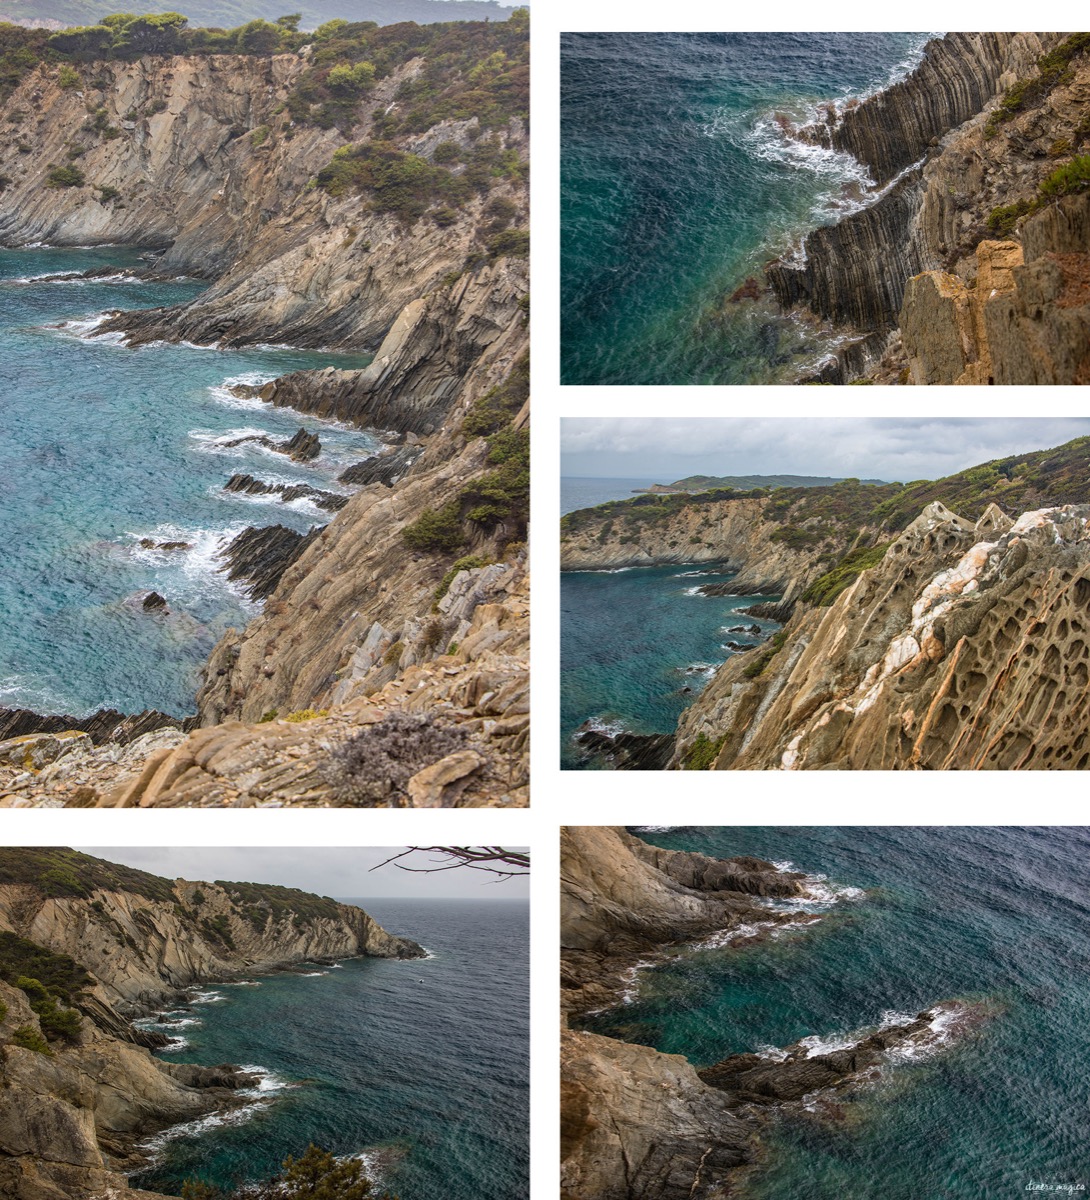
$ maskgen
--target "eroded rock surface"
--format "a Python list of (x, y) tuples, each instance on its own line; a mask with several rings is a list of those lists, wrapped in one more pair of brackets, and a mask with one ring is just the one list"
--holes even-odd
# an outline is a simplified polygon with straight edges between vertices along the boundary
[(726, 663), (678, 725), (681, 753), (699, 732), (722, 741), (716, 768), (963, 769), (1085, 768), (1090, 761), (1087, 673), (1090, 657), (1090, 505), (1069, 505), (1025, 513), (1013, 521), (993, 505), (974, 525), (935, 502), (889, 546), (880, 564), (864, 573), (828, 607), (795, 614), (783, 646), (759, 679), (745, 680), (735, 663)]

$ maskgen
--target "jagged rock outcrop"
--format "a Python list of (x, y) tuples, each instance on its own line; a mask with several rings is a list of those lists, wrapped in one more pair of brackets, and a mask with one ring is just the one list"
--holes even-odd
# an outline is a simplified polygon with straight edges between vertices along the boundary
[[(1085, 357), (1087, 321), (1080, 281), (1086, 269), (1084, 260), (1063, 266), (1048, 255), (1086, 254), (1082, 245), (1064, 251), (1070, 221), (1068, 201), (1050, 201), (1038, 229), (1048, 228), (1056, 242), (1025, 248), (1026, 260), (1044, 258), (1037, 270), (1014, 271), (1025, 282), (1003, 299), (995, 297), (993, 332), (976, 309), (986, 305), (1004, 265), (988, 247), (990, 217), (1006, 205), (1040, 203), (1039, 187), (1048, 175), (1078, 150), (1084, 136), (1090, 65), (1086, 51), (1075, 54), (1068, 72), (1039, 99), (996, 125), (991, 120), (998, 98), (1017, 81), (1038, 75), (1037, 59), (1062, 44), (1067, 34), (950, 34), (928, 44), (921, 64), (907, 79), (851, 108), (827, 110), (825, 121), (793, 132), (793, 136), (853, 153), (868, 168), (878, 188), (866, 208), (807, 236), (802, 254), (770, 264), (767, 278), (783, 306), (801, 306), (859, 336), (839, 346), (819, 375), (824, 381), (843, 382), (867, 373), (877, 382), (1075, 383)], [(1004, 348), (1006, 334), (1017, 326), (1008, 361), (999, 367), (987, 346)], [(978, 272), (992, 279), (977, 291)], [(1021, 243), (1024, 233), (1016, 227), (1009, 236)]]
[(1090, 383), (1090, 194), (1068, 197), (1029, 218), (1021, 230), (1022, 243), (982, 241), (976, 249), (977, 273), (970, 286), (956, 276), (937, 271), (909, 279), (899, 321), (912, 384), (1081, 384)]
[[(584, 1031), (561, 1029), (561, 1183), (564, 1200), (714, 1200), (734, 1193), (740, 1170), (757, 1161), (761, 1129), (771, 1113), (803, 1101), (843, 1118), (834, 1102), (873, 1082), (894, 1057), (926, 1053), (971, 1030), (989, 1014), (985, 1005), (953, 1000), (910, 1017), (891, 1017), (830, 1046), (814, 1034), (783, 1049), (733, 1055), (698, 1071), (686, 1058)], [(644, 967), (709, 929), (750, 940), (791, 916), (753, 903), (756, 896), (805, 896), (806, 877), (751, 857), (717, 861), (701, 854), (657, 849), (617, 828), (562, 828), (561, 857), (562, 1006), (565, 1018), (616, 1004), (623, 986), (631, 984), (636, 965)]]
[(100, 710), (88, 717), (80, 718), (64, 715), (40, 715), (29, 710), (0, 708), (0, 760), (15, 761), (18, 757), (18, 749), (8, 744), (14, 740), (29, 738), (39, 734), (85, 733), (96, 744), (112, 742), (123, 746), (159, 729), (184, 729), (191, 726), (184, 720), (152, 710), (133, 715), (127, 715), (113, 709)]
[[(129, 1021), (152, 1006), (184, 1001), (183, 987), (315, 958), (330, 959), (359, 953), (413, 958), (424, 953), (416, 944), (386, 933), (362, 910), (275, 886), (174, 883), (127, 869), (119, 880), (113, 865), (64, 851), (8, 850), (0, 868), (0, 926), (55, 956), (69, 956), (72, 968), (90, 971), (73, 1002), (83, 1015), (75, 1032), (46, 1041), (44, 1021), (22, 988), (0, 981), (0, 1193), (14, 1200), (161, 1200), (158, 1195), (128, 1188), (123, 1173), (144, 1163), (137, 1141), (172, 1124), (252, 1101), (244, 1092), (258, 1077), (233, 1066), (201, 1067), (155, 1059), (145, 1045), (152, 1038), (133, 1029)], [(82, 895), (54, 896), (56, 875), (64, 875)]]
[(256, 478), (246, 473), (239, 473), (230, 477), (224, 487), (225, 491), (242, 493), (252, 495), (278, 495), (285, 504), (298, 499), (310, 500), (318, 507), (330, 512), (339, 511), (347, 504), (349, 497), (343, 494), (334, 493), (303, 483), (270, 483)]
[(226, 574), (231, 581), (245, 580), (252, 599), (263, 599), (273, 592), (287, 569), (319, 535), (322, 527), (313, 527), (305, 536), (286, 526), (277, 525), (266, 527), (249, 527), (236, 536), (223, 552)]
[(1090, 505), (1071, 505), (1025, 513), (1014, 521), (992, 505), (974, 525), (934, 502), (889, 546), (879, 565), (865, 572), (828, 607), (795, 614), (782, 646), (757, 680), (746, 680), (733, 662), (725, 665), (679, 722), (677, 766), (699, 732), (720, 745), (717, 769), (1083, 769), (1090, 763), (1090, 700), (1086, 686), (1090, 647)]
[(732, 1113), (726, 1095), (702, 1084), (691, 1064), (682, 1057), (588, 1033), (564, 1030), (561, 1039), (561, 1195), (564, 1200), (685, 1200), (722, 1195), (721, 1185), (731, 1171), (755, 1158), (756, 1146), (752, 1124)]
[(639, 957), (700, 934), (734, 928), (748, 920), (772, 925), (781, 918), (754, 904), (752, 896), (788, 897), (801, 894), (803, 876), (751, 857), (717, 861), (700, 854), (665, 850), (651, 846), (618, 827), (564, 827), (561, 832), (561, 935), (563, 972), (562, 1003), (564, 1011), (582, 1012), (616, 1002), (623, 974)]

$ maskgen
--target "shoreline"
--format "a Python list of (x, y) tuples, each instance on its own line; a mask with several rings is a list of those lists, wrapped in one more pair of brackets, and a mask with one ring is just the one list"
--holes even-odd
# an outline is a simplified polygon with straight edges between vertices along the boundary
[[(1003, 1009), (993, 998), (961, 995), (945, 998), (914, 1014), (887, 1009), (864, 1024), (807, 1034), (787, 1046), (760, 1043), (699, 1068), (682, 1052), (668, 1053), (631, 1040), (624, 1024), (598, 1032), (568, 1022), (621, 1011), (636, 999), (639, 971), (691, 952), (759, 945), (801, 915), (789, 907), (799, 902), (824, 905), (824, 912), (806, 911), (803, 925), (819, 924), (838, 903), (865, 898), (867, 891), (830, 882), (826, 876), (787, 870), (793, 865), (752, 858), (714, 859), (695, 851), (662, 849), (617, 828), (569, 827), (562, 831), (561, 985), (562, 989), (562, 1179), (569, 1194), (600, 1200), (654, 1196), (659, 1200), (689, 1200), (693, 1195), (725, 1195), (771, 1153), (763, 1133), (780, 1113), (840, 1122), (846, 1118), (842, 1104), (871, 1093), (901, 1067), (924, 1061), (952, 1046)], [(734, 905), (764, 901), (784, 908), (775, 918), (746, 925), (747, 912), (735, 909), (732, 925), (720, 935), (664, 945), (673, 923), (720, 903), (728, 886), (734, 887)], [(590, 1012), (577, 1001), (596, 976), (599, 996), (609, 988), (600, 978), (612, 966), (611, 1004)], [(752, 894), (756, 884), (791, 884), (792, 895), (769, 898)], [(625, 946), (638, 928), (646, 931), (639, 948), (611, 955), (611, 946)]]

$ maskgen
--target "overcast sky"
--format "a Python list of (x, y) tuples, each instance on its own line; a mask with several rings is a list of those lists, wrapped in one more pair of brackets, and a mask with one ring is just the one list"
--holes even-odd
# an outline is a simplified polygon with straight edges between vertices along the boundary
[[(522, 900), (528, 897), (528, 877), (488, 882), (496, 877), (464, 868), (433, 874), (408, 873), (390, 865), (375, 871), (368, 870), (399, 851), (400, 847), (386, 848), (184, 848), (112, 848), (78, 847), (83, 853), (144, 870), (173, 880), (180, 877), (192, 881), (254, 882), (279, 884), (339, 899), (357, 899), (370, 897), (431, 898), (465, 898), (479, 900)], [(411, 860), (414, 866), (432, 866), (431, 857), (417, 853)]]
[(994, 458), (1056, 446), (1075, 437), (1090, 434), (1090, 419), (1073, 418), (947, 419), (766, 418), (754, 419), (593, 418), (561, 420), (562, 475), (566, 476), (651, 478), (665, 483), (694, 474), (726, 475), (781, 474), (870, 478), (904, 482), (939, 478)]

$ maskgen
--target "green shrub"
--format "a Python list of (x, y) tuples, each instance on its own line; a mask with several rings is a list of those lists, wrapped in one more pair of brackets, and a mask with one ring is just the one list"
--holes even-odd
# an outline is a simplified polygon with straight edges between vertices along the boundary
[(1040, 193), (1044, 196), (1064, 196), (1083, 189), (1090, 186), (1090, 155), (1083, 155), (1075, 158), (1052, 172), (1040, 185)]
[(848, 554), (833, 568), (816, 579), (801, 596), (802, 601), (819, 606), (828, 606), (856, 579), (863, 570), (869, 569), (881, 562), (890, 543), (886, 541), (874, 546), (855, 549)]
[(46, 179), (46, 186), (55, 189), (84, 186), (85, 180), (85, 175), (80, 169), (71, 165), (66, 166), (54, 166), (48, 171)]
[(452, 552), (460, 547), (465, 541), (461, 523), (461, 507), (458, 501), (451, 501), (439, 509), (425, 509), (418, 519), (402, 531), (402, 535), (407, 544), (414, 549), (437, 552)]
[(63, 89), (72, 89), (81, 87), (83, 82), (80, 73), (71, 66), (64, 64), (59, 68), (56, 79), (57, 86)]
[(459, 161), (461, 154), (461, 146), (455, 141), (444, 141), (437, 144), (432, 153), (432, 161), (442, 165), (450, 164)]
[(1004, 237), (1011, 233), (1020, 219), (1029, 213), (1035, 211), (1036, 205), (1032, 200), (1020, 200), (1009, 205), (993, 208), (986, 221), (988, 229), (997, 236)]
[(494, 234), (487, 242), (489, 257), (495, 259), (506, 257), (528, 257), (530, 248), (530, 236), (528, 230), (508, 229)]
[(701, 731), (686, 752), (684, 760), (684, 768), (688, 770), (707, 770), (712, 767), (726, 739), (726, 732), (712, 741)]
[(462, 431), (467, 438), (492, 434), (504, 427), (518, 413), (529, 394), (529, 355), (523, 355), (503, 382), (490, 390), (472, 404), (463, 422)]
[(251, 145), (255, 149), (261, 146), (268, 140), (270, 133), (270, 127), (267, 125), (263, 125), (252, 130), (249, 136)]
[(386, 667), (396, 667), (399, 663), (404, 650), (404, 643), (399, 640), (393, 643), (386, 651), (383, 656), (383, 662)]
[(14, 1030), (10, 1041), (15, 1045), (49, 1056), (53, 1055), (47, 1042), (40, 1032), (30, 1025), (24, 1025)]
[(112, 186), (102, 185), (97, 188), (99, 195), (99, 202), (105, 205), (121, 198), (121, 192)]

